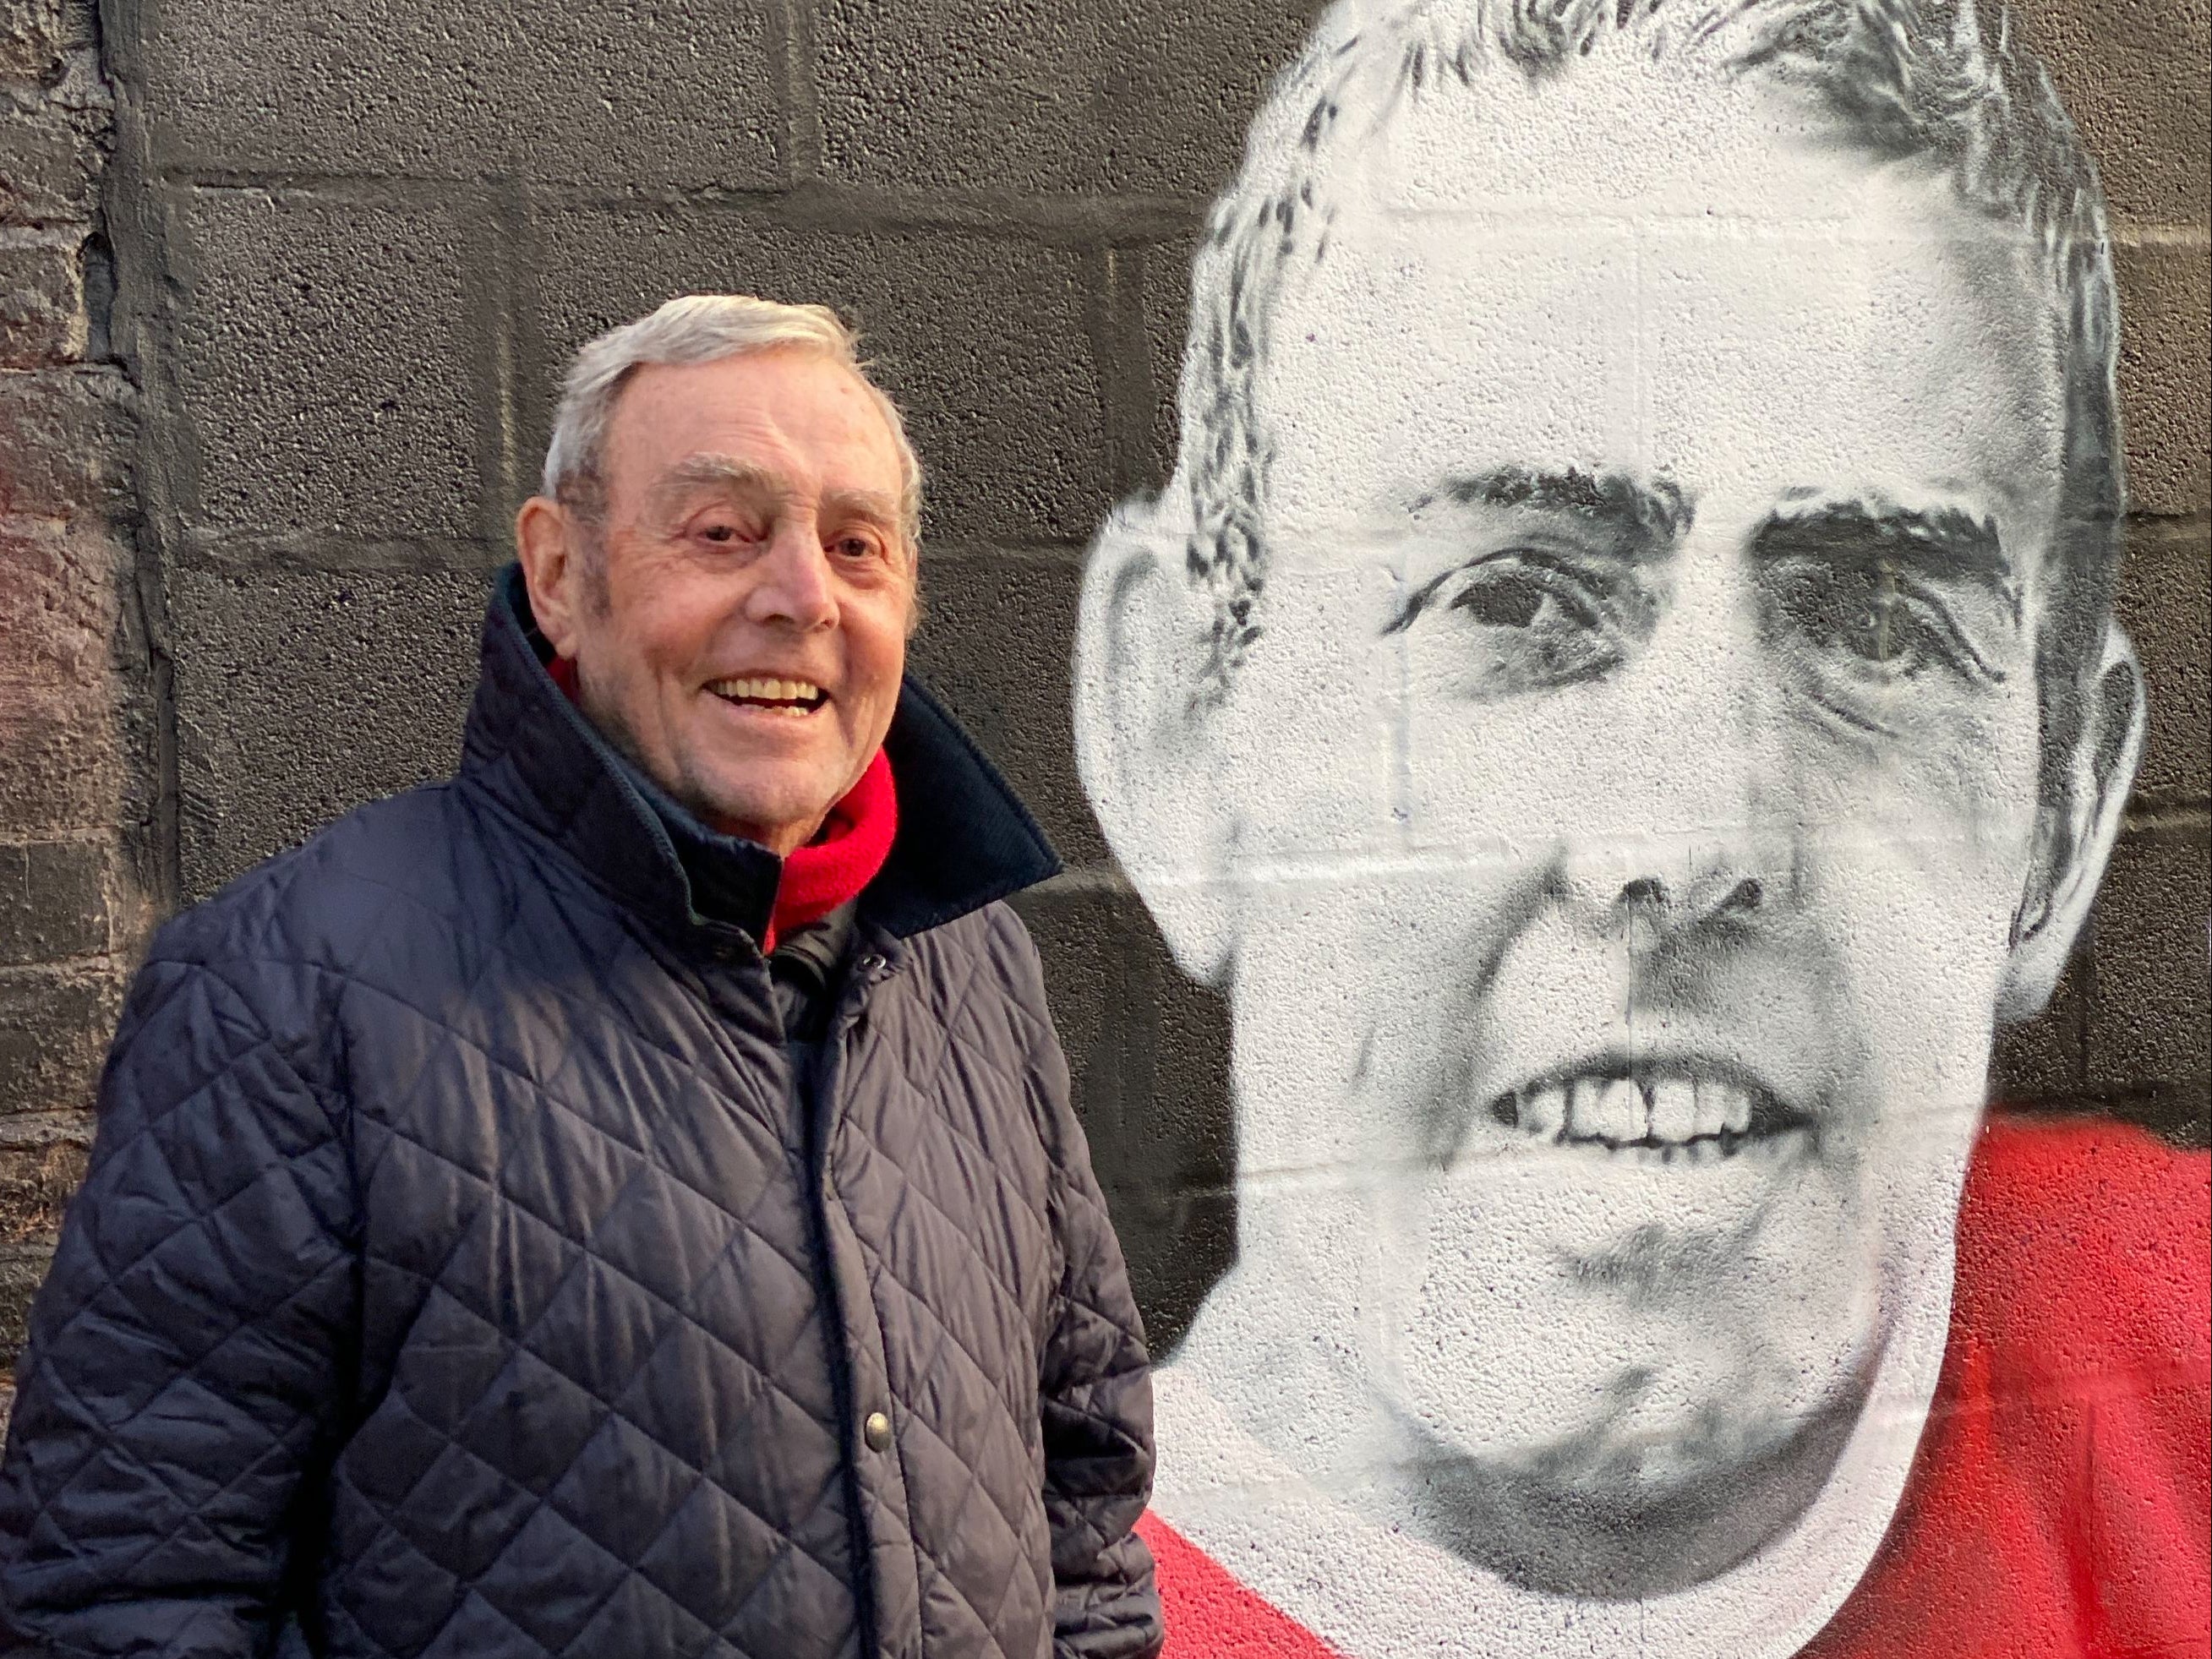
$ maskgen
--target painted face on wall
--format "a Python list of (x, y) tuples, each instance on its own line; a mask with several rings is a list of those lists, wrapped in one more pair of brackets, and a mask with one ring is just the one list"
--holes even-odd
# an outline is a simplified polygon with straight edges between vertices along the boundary
[(1535, 87), (1510, 75), (1398, 110), (1382, 135), (1336, 164), (1323, 253), (1292, 270), (1273, 313), (1254, 410), (1268, 457), (1257, 509), (1267, 565), (1256, 635), (1203, 726), (1225, 889), (1218, 915), (1235, 1019), (1242, 1255), (1296, 1283), (1316, 1338), (1364, 1379), (1424, 1491), (1410, 1524), (1527, 1584), (1604, 1596), (1655, 1593), (1711, 1577), (1756, 1549), (1810, 1501), (1859, 1418), (1905, 1285), (1948, 1265), (1949, 1238), (2020, 922), (2039, 883), (2038, 638), (2057, 519), (2063, 398), (2049, 284), (2018, 229), (1967, 210), (1931, 170), (1871, 160), (1774, 91), (1659, 73), (1626, 54)]

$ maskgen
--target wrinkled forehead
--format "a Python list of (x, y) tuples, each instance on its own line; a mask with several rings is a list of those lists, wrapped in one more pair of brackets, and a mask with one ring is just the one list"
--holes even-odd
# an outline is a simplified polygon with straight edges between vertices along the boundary
[(1384, 511), (1407, 490), (1498, 463), (1622, 471), (1669, 477), (1695, 499), (1753, 513), (1780, 494), (1813, 489), (1924, 495), (1963, 491), (2045, 537), (2055, 512), (2065, 407), (2056, 307), (2039, 253), (2021, 229), (1961, 204), (1946, 177), (1922, 161), (1879, 161), (1792, 94), (1700, 67), (1625, 58), (1596, 60), (1539, 84), (1502, 72), (1469, 87), (1443, 85), (1363, 122), (1349, 112), (1314, 193), (1326, 222), (1318, 257), (1295, 257), (1275, 301), (1255, 409), (1273, 451), (1266, 515), (1276, 527)]

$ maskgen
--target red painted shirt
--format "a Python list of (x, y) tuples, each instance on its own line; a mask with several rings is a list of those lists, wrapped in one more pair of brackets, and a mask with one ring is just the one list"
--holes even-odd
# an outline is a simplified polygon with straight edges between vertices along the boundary
[[(2110, 1123), (1994, 1117), (1980, 1138), (1962, 1200), (1951, 1328), (1941, 1378), (1899, 1508), (1867, 1573), (1803, 1659), (2180, 1659), (2212, 1654), (2212, 1157), (2173, 1150), (2143, 1133)], [(1154, 1552), (1169, 1637), (1164, 1659), (1344, 1659), (1344, 1656), (1259, 1597), (1163, 1521), (1148, 1512), (1139, 1528)]]

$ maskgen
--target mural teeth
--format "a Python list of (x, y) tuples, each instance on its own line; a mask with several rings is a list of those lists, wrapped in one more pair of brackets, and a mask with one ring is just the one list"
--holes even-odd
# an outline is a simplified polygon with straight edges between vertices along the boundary
[(1728, 1085), (1712, 1079), (1700, 1079), (1694, 1083), (1694, 1133), (1698, 1136), (1716, 1136), (1728, 1126), (1729, 1096), (1734, 1092)]
[(1556, 1083), (1528, 1089), (1521, 1097), (1519, 1109), (1520, 1126), (1529, 1133), (1548, 1139), (1557, 1138), (1566, 1127), (1567, 1099), (1565, 1089)]
[(1724, 1098), (1724, 1127), (1739, 1134), (1747, 1133), (1751, 1119), (1751, 1102), (1747, 1094), (1741, 1089), (1730, 1086), (1726, 1088)]
[(1574, 1138), (1589, 1138), (1597, 1134), (1598, 1109), (1606, 1085), (1603, 1080), (1585, 1079), (1574, 1081), (1568, 1088), (1566, 1103), (1568, 1134)]
[(1648, 1127), (1648, 1113), (1642, 1090), (1632, 1079), (1615, 1079), (1603, 1084), (1596, 1101), (1591, 1133), (1608, 1140), (1623, 1143), (1644, 1139)]
[(1662, 1142), (1681, 1143), (1688, 1141), (1696, 1131), (1696, 1093), (1693, 1085), (1686, 1079), (1669, 1078), (1656, 1082), (1649, 1093), (1651, 1137)]

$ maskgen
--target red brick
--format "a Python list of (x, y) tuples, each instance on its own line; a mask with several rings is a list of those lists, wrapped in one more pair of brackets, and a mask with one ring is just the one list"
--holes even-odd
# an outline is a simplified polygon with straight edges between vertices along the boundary
[(91, 1106), (98, 1073), (120, 1008), (120, 975), (107, 969), (34, 968), (0, 970), (0, 1115), (77, 1111)]
[(81, 260), (83, 233), (75, 230), (0, 230), (0, 368), (32, 368), (73, 361), (82, 356), (88, 339)]
[(112, 100), (99, 73), (96, 53), (86, 49), (68, 55), (65, 72), (56, 84), (0, 85), (0, 224), (84, 223), (95, 214), (112, 123)]
[(131, 459), (136, 433), (136, 394), (119, 372), (102, 367), (33, 372), (0, 371), (0, 514), (66, 519), (85, 512), (123, 512), (132, 508)]
[(0, 964), (15, 965), (103, 955), (112, 949), (108, 889), (109, 848), (97, 838), (24, 842), (0, 842)]
[(131, 550), (95, 519), (70, 524), (0, 519), (0, 841), (43, 838), (59, 830), (112, 830), (143, 816), (146, 804), (144, 673), (142, 657), (133, 661), (125, 599)]
[[(0, 1244), (0, 1368), (12, 1368), (21, 1351), (23, 1332), (30, 1304), (44, 1277), (52, 1256), (52, 1241), (43, 1238), (14, 1245)], [(13, 1385), (9, 1386), (5, 1398), (0, 1398), (0, 1418), (13, 1404)]]
[(64, 1207), (83, 1178), (93, 1133), (93, 1119), (88, 1112), (39, 1114), (24, 1118), (0, 1118), (0, 1244), (17, 1244), (51, 1235), (58, 1230)]
[(117, 636), (130, 565), (129, 550), (97, 522), (64, 526), (40, 520), (0, 520), (0, 683), (89, 690), (104, 684), (118, 671)]

